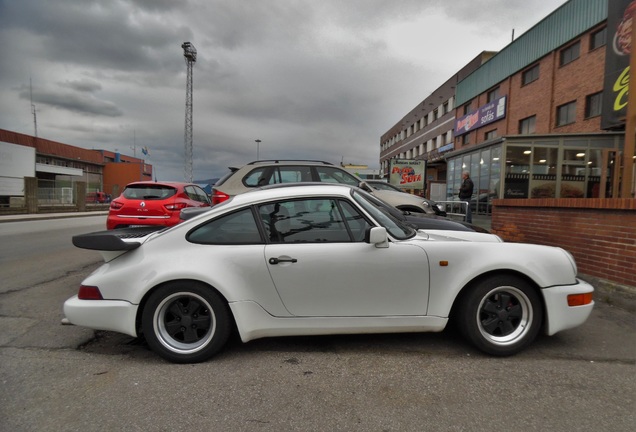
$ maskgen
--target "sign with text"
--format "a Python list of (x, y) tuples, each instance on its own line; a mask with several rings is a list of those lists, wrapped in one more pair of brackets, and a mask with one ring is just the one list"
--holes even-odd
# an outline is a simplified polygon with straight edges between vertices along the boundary
[(479, 108), (475, 111), (455, 120), (455, 136), (459, 136), (478, 128), (502, 119), (506, 117), (506, 96), (502, 96)]
[(424, 189), (425, 185), (425, 178), (426, 162), (423, 160), (408, 160), (396, 159), (391, 161), (389, 183), (403, 189)]

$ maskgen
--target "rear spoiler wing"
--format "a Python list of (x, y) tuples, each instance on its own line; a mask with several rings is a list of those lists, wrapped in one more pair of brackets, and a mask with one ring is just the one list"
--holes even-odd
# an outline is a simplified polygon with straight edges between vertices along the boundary
[[(102, 231), (78, 235), (72, 237), (72, 241), (73, 245), (79, 248), (104, 252), (124, 252), (136, 249), (144, 242), (136, 241), (165, 228), (162, 226), (147, 226), (149, 227), (130, 228)], [(107, 256), (111, 258), (115, 256), (111, 254), (102, 254), (107, 262)]]

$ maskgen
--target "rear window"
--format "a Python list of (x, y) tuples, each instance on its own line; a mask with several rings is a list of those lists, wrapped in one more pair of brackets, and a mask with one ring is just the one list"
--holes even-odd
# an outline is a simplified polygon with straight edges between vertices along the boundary
[(124, 198), (131, 199), (156, 200), (162, 200), (173, 196), (176, 194), (177, 190), (173, 187), (162, 185), (131, 185), (126, 187), (123, 193)]

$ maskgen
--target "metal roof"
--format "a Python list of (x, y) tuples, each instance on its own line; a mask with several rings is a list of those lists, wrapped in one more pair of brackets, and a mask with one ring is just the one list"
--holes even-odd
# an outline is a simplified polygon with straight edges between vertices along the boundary
[(608, 0), (570, 0), (545, 18), (525, 33), (505, 47), (488, 61), (458, 84), (456, 90), (456, 107), (464, 104), (473, 98), (570, 41), (596, 25), (607, 19), (608, 9)]

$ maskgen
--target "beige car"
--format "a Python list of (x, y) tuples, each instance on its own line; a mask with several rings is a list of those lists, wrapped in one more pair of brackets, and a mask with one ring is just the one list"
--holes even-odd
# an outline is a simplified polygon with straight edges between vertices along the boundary
[(230, 168), (231, 172), (220, 179), (214, 186), (212, 192), (212, 201), (213, 205), (223, 202), (231, 197), (248, 191), (254, 188), (274, 184), (308, 182), (341, 183), (360, 187), (375, 195), (382, 200), (399, 209), (405, 211), (435, 215), (445, 215), (435, 202), (412, 194), (390, 190), (382, 190), (371, 187), (363, 180), (342, 168), (327, 162), (303, 160), (263, 160), (250, 163), (240, 168)]

